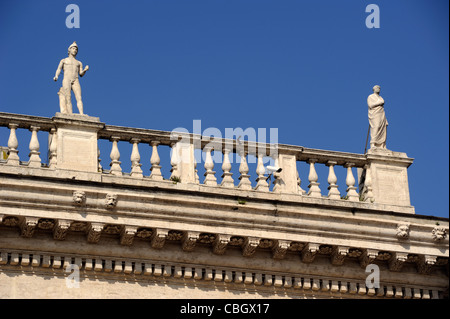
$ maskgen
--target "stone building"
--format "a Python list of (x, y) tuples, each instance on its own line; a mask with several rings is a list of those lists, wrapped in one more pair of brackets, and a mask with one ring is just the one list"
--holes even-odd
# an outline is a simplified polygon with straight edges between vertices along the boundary
[[(0, 113), (0, 125), (5, 132), (9, 130), (8, 157), (0, 160), (0, 298), (355, 298), (448, 298), (448, 219), (417, 214), (410, 203), (407, 171), (413, 160), (404, 153), (371, 149), (365, 155), (278, 144), (274, 163), (283, 170), (273, 172), (273, 183), (269, 186), (262, 158), (273, 155), (269, 149), (274, 145), (219, 139), (213, 151), (223, 154), (221, 163), (214, 163), (208, 139), (190, 133), (175, 137), (169, 132), (107, 125), (98, 118), (85, 115), (57, 113), (51, 118), (5, 113)], [(99, 160), (98, 140), (111, 141), (110, 167), (104, 169)], [(205, 177), (199, 179), (194, 151), (205, 152)], [(139, 147), (145, 144), (152, 150), (151, 154), (142, 154), (142, 158), (151, 163), (151, 172), (142, 171)], [(41, 158), (38, 134), (48, 136), (48, 159)], [(328, 166), (328, 185), (319, 184), (317, 165)], [(163, 148), (172, 148), (171, 162), (161, 162), (158, 152)], [(246, 155), (254, 155), (259, 159), (256, 171), (249, 172)], [(120, 154), (119, 144), (132, 143), (132, 154)], [(16, 130), (30, 130), (29, 140), (19, 141)], [(298, 167), (307, 168), (308, 182), (300, 181)], [(29, 154), (18, 154), (19, 143), (29, 144)], [(120, 156), (129, 156), (133, 167), (122, 167)], [(236, 153), (244, 160), (232, 165), (228, 157)], [(346, 180), (338, 180), (335, 167), (346, 171)], [(163, 176), (161, 166), (171, 166), (171, 176)], [(239, 165), (239, 175), (230, 173), (233, 165)], [(336, 185), (348, 185), (345, 194)], [(221, 179), (214, 169), (222, 169)]]

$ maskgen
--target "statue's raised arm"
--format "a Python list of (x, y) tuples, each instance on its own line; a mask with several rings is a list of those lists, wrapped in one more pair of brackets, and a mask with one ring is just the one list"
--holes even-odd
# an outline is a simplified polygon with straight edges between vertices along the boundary
[(83, 114), (83, 105), (81, 95), (81, 87), (79, 81), (79, 76), (81, 77), (89, 70), (89, 66), (87, 66), (83, 69), (82, 63), (75, 58), (78, 52), (78, 47), (75, 41), (68, 47), (68, 57), (61, 60), (55, 74), (54, 81), (57, 81), (61, 71), (63, 71), (64, 75), (61, 88), (58, 93), (60, 100), (60, 105), (61, 113), (72, 113), (71, 92), (73, 90), (77, 103), (77, 107), (80, 114)]

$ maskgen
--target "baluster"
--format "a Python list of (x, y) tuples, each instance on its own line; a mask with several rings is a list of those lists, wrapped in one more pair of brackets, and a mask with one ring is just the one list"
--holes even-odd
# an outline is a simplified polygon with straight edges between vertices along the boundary
[(307, 188), (309, 188), (308, 195), (312, 197), (321, 197), (321, 191), (319, 187), (320, 183), (317, 183), (318, 179), (318, 176), (316, 172), (314, 164), (319, 160), (316, 159), (309, 159), (308, 162), (310, 165), (310, 170), (308, 178), (310, 183)]
[(121, 139), (118, 137), (114, 137), (114, 136), (109, 139), (112, 143), (112, 147), (110, 155), (111, 162), (110, 164), (111, 170), (110, 168), (110, 173), (114, 175), (121, 176), (122, 174), (122, 170), (120, 164), (121, 164), (120, 159), (120, 153), (118, 147), (118, 141)]
[(233, 173), (230, 172), (232, 167), (230, 161), (229, 155), (230, 151), (230, 150), (226, 148), (225, 147), (223, 155), (223, 159), (222, 170), (223, 170), (221, 186), (226, 187), (234, 187), (234, 181), (232, 177)]
[(364, 166), (365, 172), (365, 178), (364, 182), (365, 192), (364, 201), (368, 201), (373, 202), (374, 200), (374, 196), (372, 186), (372, 178), (371, 174), (370, 165), (365, 164), (367, 165)]
[(151, 165), (152, 165), (150, 169), (151, 172), (150, 179), (155, 180), (163, 180), (163, 177), (161, 173), (160, 158), (158, 152), (158, 145), (161, 143), (158, 141), (153, 141), (149, 144), (152, 146), (152, 154), (150, 160)]
[(346, 192), (347, 190), (347, 199), (350, 201), (359, 201), (359, 196), (357, 192), (356, 191), (355, 182), (356, 182), (352, 172), (352, 167), (355, 164), (351, 163), (346, 163), (345, 166), (347, 169), (346, 185), (348, 186)]
[(103, 171), (102, 165), (100, 164), (101, 160), (100, 155), (100, 149), (97, 145), (97, 150), (98, 166), (98, 172), (102, 173)]
[(140, 139), (136, 138), (132, 138), (129, 142), (133, 144), (130, 159), (132, 165), (131, 166), (131, 176), (134, 177), (142, 178), (143, 177), (143, 173), (141, 168), (142, 164), (140, 162), (140, 156), (138, 146), (139, 141), (140, 143)]
[[(274, 180), (273, 185), (274, 183), (273, 192), (280, 193), (281, 193), (282, 189), (281, 172), (274, 172), (273, 174)], [(280, 167), (279, 164), (279, 159), (277, 155), (274, 160), (274, 166), (276, 167)]]
[(206, 156), (204, 167), (206, 171), (205, 170), (204, 177), (205, 175), (204, 184), (206, 185), (213, 186), (217, 186), (217, 180), (215, 176), (216, 171), (211, 170), (214, 168), (214, 164), (211, 155), (212, 147), (205, 147), (204, 152), (205, 150)]
[(49, 168), (53, 168), (52, 169), (56, 168), (57, 160), (57, 132), (55, 128), (51, 128), (53, 129), (50, 129), (49, 138), (50, 139), (49, 144)]
[(31, 141), (30, 139), (29, 147), (30, 151), (29, 156), (30, 158), (28, 164), (29, 167), (41, 167), (41, 162), (40, 153), (39, 151), (40, 147), (39, 142), (37, 137), (37, 133), (41, 127), (31, 126), (30, 129), (32, 132)]
[(249, 169), (246, 158), (247, 155), (245, 151), (241, 151), (239, 155), (240, 155), (240, 163), (239, 170), (240, 174), (239, 178), (240, 182), (238, 186), (238, 188), (245, 190), (251, 190), (252, 188), (250, 180), (250, 175), (248, 175)]
[(269, 187), (267, 181), (267, 177), (264, 175), (266, 170), (263, 163), (263, 159), (264, 155), (262, 154), (258, 154), (257, 159), (257, 165), (256, 172), (258, 176), (256, 180), (257, 184), (255, 188), (255, 190), (265, 191), (269, 191)]
[(337, 179), (336, 174), (335, 176), (334, 166), (338, 163), (334, 161), (329, 161), (328, 160), (327, 165), (329, 167), (328, 184), (329, 182), (328, 190), (329, 190), (328, 194), (328, 198), (333, 199), (340, 199), (340, 193), (338, 189), (338, 185), (336, 185)]
[(297, 181), (298, 189), (298, 193), (302, 195), (306, 195), (308, 193), (303, 189), (301, 187), (301, 182), (302, 182), (300, 178), (298, 170), (295, 171), (297, 171), (296, 175), (297, 173)]
[(195, 182), (196, 184), (200, 184), (198, 172), (197, 165), (197, 161), (195, 155), (194, 158), (194, 174)]
[(19, 165), (20, 161), (18, 154), (19, 151), (17, 150), (18, 146), (18, 142), (16, 134), (16, 130), (19, 124), (15, 124), (11, 123), (10, 125), (9, 123), (10, 133), (8, 141), (9, 155), (7, 161), (8, 164), (13, 165)]
[(172, 142), (171, 145), (172, 150), (171, 155), (171, 165), (172, 167), (170, 171), (172, 172), (170, 179), (173, 180), (179, 180), (180, 176), (178, 169), (179, 160), (177, 143), (176, 142)]

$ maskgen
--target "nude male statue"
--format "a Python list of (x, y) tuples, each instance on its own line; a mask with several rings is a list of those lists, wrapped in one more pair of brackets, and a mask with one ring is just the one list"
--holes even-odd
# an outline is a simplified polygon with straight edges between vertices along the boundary
[(81, 97), (81, 87), (79, 82), (78, 75), (83, 76), (89, 68), (87, 65), (83, 70), (83, 66), (81, 62), (75, 59), (78, 52), (78, 47), (75, 41), (68, 47), (68, 57), (61, 60), (55, 74), (54, 81), (58, 81), (57, 80), (62, 69), (64, 72), (64, 77), (62, 83), (62, 87), (58, 93), (60, 97), (60, 103), (61, 113), (72, 113), (71, 90), (73, 91), (77, 102), (77, 107), (80, 114), (84, 114), (83, 111), (83, 105)]

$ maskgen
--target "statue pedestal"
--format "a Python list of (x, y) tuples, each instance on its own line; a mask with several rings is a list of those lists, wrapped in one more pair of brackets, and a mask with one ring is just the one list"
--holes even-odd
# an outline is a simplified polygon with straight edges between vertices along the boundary
[[(364, 182), (367, 178), (367, 174), (370, 174), (371, 182), (371, 186), (373, 194), (373, 201), (377, 203), (402, 206), (411, 206), (410, 200), (407, 169), (413, 163), (413, 159), (407, 157), (406, 153), (396, 152), (380, 148), (373, 148), (368, 150), (366, 155), (368, 164), (364, 172), (364, 178), (360, 184), (360, 192), (366, 193)], [(359, 175), (361, 179), (362, 169)]]
[(66, 169), (89, 172), (98, 172), (98, 141), (97, 132), (103, 128), (105, 124), (100, 122), (99, 118), (86, 115), (74, 114), (66, 114), (57, 112), (52, 119), (54, 121), (56, 129), (56, 135), (52, 136), (57, 139), (51, 143), (56, 142), (56, 167), (59, 169)]

